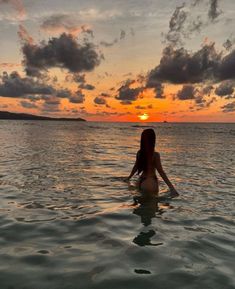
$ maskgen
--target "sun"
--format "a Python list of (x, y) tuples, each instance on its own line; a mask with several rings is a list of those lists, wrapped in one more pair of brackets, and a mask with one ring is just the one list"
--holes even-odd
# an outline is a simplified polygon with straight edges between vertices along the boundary
[(145, 113), (141, 115), (138, 115), (138, 118), (142, 121), (144, 121), (148, 119), (149, 117), (150, 116), (146, 113)]

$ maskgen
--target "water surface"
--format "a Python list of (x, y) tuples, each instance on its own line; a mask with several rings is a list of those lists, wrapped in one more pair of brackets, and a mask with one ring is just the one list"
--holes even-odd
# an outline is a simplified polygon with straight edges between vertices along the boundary
[[(133, 196), (137, 193), (133, 182), (129, 185), (122, 180), (128, 175), (132, 167), (139, 144), (139, 138), (142, 131), (147, 124), (34, 121), (0, 121), (0, 137), (1, 141), (0, 162), (0, 289), (68, 289), (110, 288), (115, 289), (136, 288), (153, 288), (162, 289), (175, 288), (226, 289), (235, 288), (234, 257), (235, 222), (234, 217), (235, 175), (235, 124), (148, 124), (156, 130), (157, 138), (157, 151), (161, 152), (162, 162), (165, 170), (180, 193), (180, 197), (172, 200), (166, 199), (157, 204), (133, 205)], [(161, 181), (161, 193), (167, 190)]]

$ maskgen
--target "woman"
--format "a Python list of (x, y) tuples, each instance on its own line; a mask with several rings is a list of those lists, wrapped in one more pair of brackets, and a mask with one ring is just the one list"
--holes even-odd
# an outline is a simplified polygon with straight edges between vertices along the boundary
[(142, 193), (147, 197), (147, 196), (151, 197), (158, 194), (159, 190), (158, 180), (156, 174), (156, 169), (169, 188), (171, 193), (170, 196), (175, 197), (179, 195), (173, 185), (168, 178), (162, 167), (161, 163), (160, 154), (157, 152), (155, 152), (155, 147), (156, 137), (155, 133), (153, 129), (146, 129), (142, 132), (141, 136), (140, 149), (137, 153), (136, 157), (136, 161), (130, 174), (127, 180), (130, 180), (133, 175), (137, 172), (141, 174), (139, 180), (139, 188)]

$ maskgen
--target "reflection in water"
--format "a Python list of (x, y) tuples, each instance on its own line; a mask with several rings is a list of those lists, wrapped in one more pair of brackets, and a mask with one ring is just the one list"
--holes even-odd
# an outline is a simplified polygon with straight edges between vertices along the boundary
[(147, 232), (140, 232), (140, 234), (136, 237), (134, 238), (133, 242), (138, 245), (141, 246), (148, 246), (146, 245), (153, 246), (158, 246), (164, 244), (162, 243), (154, 243), (156, 244), (151, 243), (151, 237), (152, 237), (157, 233), (153, 230), (151, 230)]
[[(146, 200), (140, 197), (133, 197), (134, 203), (135, 205), (139, 204), (138, 206), (134, 208), (133, 213), (134, 214), (138, 215), (141, 219), (141, 223), (146, 227), (147, 227), (152, 224), (152, 219), (156, 217), (156, 213), (158, 215), (162, 215), (164, 211), (162, 207), (167, 208), (174, 208), (168, 204), (170, 203), (159, 204), (159, 200), (157, 198), (153, 198)], [(158, 246), (163, 244), (162, 242), (156, 243), (151, 243), (151, 238), (157, 233), (152, 229), (147, 232), (141, 232), (134, 238), (133, 242), (139, 246)]]

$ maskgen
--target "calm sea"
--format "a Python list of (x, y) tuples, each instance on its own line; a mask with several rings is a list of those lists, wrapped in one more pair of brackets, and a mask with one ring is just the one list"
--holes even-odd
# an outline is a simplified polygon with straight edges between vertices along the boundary
[[(234, 259), (235, 224), (234, 211), (235, 187), (235, 124), (181, 124), (97, 123), (30, 121), (0, 121), (0, 289), (7, 289), (133, 289), (178, 289), (199, 288), (228, 289), (235, 288)], [(157, 137), (156, 151), (160, 151), (164, 168), (180, 194), (178, 199), (162, 199), (161, 203), (133, 206), (133, 197), (137, 192), (133, 182), (129, 185), (122, 180), (130, 173), (139, 145), (140, 135), (144, 127), (154, 127)], [(161, 192), (166, 192), (166, 186), (161, 182)]]

